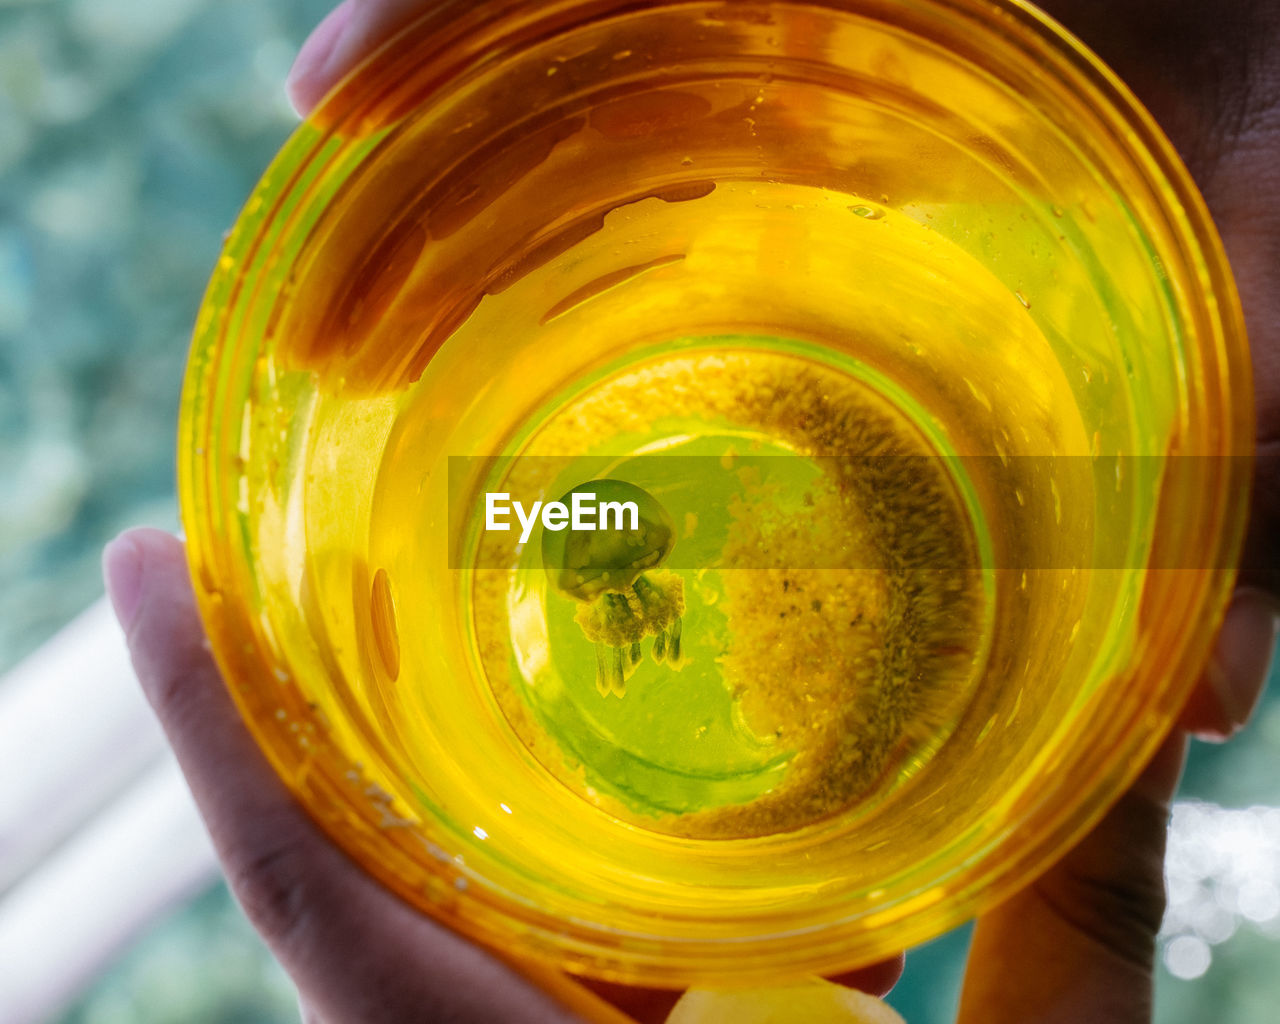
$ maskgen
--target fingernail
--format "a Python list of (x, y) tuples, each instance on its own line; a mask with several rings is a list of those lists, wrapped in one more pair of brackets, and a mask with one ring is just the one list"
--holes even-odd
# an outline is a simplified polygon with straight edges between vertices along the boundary
[(140, 549), (131, 537), (123, 533), (105, 546), (102, 559), (104, 580), (108, 596), (116, 616), (126, 633), (130, 630), (136, 618), (142, 595), (142, 559)]
[(1242, 587), (1233, 595), (1206, 672), (1209, 681), (1234, 732), (1246, 724), (1258, 702), (1269, 674), (1276, 641), (1278, 620), (1276, 601), (1264, 592)]
[(328, 14), (304, 42), (286, 79), (286, 93), (296, 113), (305, 117), (319, 100), (325, 90), (323, 84), (315, 85), (310, 81), (325, 70), (330, 58), (347, 28), (354, 9), (350, 0), (346, 0)]

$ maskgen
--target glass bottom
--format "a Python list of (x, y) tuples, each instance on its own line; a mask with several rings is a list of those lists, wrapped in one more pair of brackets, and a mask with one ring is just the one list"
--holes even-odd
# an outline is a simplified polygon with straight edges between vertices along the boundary
[(622, 480), (654, 498), (674, 530), (668, 549), (614, 559), (611, 589), (570, 594), (562, 583), (562, 565), (544, 565), (541, 525), (520, 545), (516, 533), (477, 530), (470, 598), (477, 657), (494, 697), (521, 742), (547, 771), (596, 808), (640, 828), (694, 838), (740, 838), (792, 831), (875, 804), (918, 772), (949, 735), (980, 676), (989, 637), (993, 595), (984, 522), (958, 460), (948, 455), (924, 412), (850, 357), (813, 344), (750, 336), (684, 339), (648, 348), (582, 382), (533, 417), (486, 487), (531, 507), (598, 479)]

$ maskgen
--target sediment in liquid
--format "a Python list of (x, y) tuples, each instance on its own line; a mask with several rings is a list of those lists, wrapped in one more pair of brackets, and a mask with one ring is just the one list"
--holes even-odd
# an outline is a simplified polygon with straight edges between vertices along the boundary
[[(640, 359), (561, 404), (532, 432), (503, 484), (519, 492), (552, 491), (584, 454), (608, 451), (625, 467), (629, 454), (665, 452), (678, 471), (682, 451), (717, 452), (728, 484), (727, 518), (706, 565), (690, 554), (674, 570), (686, 578), (686, 645), (692, 664), (674, 675), (655, 665), (614, 706), (588, 685), (590, 644), (553, 624), (571, 604), (539, 584), (540, 567), (524, 559), (506, 572), (477, 572), (473, 595), (479, 656), (494, 694), (516, 733), (544, 766), (588, 801), (642, 827), (686, 836), (724, 838), (769, 834), (814, 824), (875, 797), (911, 775), (942, 740), (962, 707), (981, 660), (986, 599), (974, 526), (944, 461), (916, 426), (868, 385), (831, 365), (781, 351), (711, 348)], [(643, 780), (593, 759), (573, 732), (594, 727), (655, 771)], [(696, 546), (717, 483), (702, 479), (692, 508), (671, 509), (689, 547)], [(689, 689), (704, 689), (702, 705), (723, 702), (732, 725), (716, 734), (686, 709), (699, 704)], [(736, 767), (737, 785), (718, 785), (713, 749), (700, 765), (688, 747), (719, 744)], [(643, 688), (666, 688), (667, 700), (645, 700)], [(677, 503), (688, 483), (670, 482)], [(751, 456), (778, 453), (776, 465)]]

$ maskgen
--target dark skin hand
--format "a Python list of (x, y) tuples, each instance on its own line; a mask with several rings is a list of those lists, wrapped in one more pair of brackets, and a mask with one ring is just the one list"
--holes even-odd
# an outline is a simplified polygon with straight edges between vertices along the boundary
[[(1137, 1024), (1150, 1020), (1156, 934), (1164, 905), (1162, 867), (1168, 808), (1181, 770), (1188, 734), (1224, 740), (1245, 724), (1261, 694), (1276, 636), (1280, 442), (1280, 291), (1269, 286), (1280, 267), (1280, 59), (1280, 2), (1245, 0), (1222, 6), (1186, 0), (1061, 0), (1043, 5), (1098, 52), (1131, 85), (1168, 133), (1202, 188), (1223, 237), (1241, 291), (1254, 355), (1260, 462), (1245, 565), (1211, 659), (1179, 725), (1129, 792), (1072, 852), (1029, 887), (980, 919), (970, 954), (959, 1017), (961, 1024)], [(592, 984), (599, 997), (575, 985), (535, 983), (489, 953), (410, 909), (362, 873), (315, 827), (270, 769), (245, 729), (217, 673), (197, 615), (180, 542), (158, 531), (138, 530), (116, 539), (103, 556), (108, 589), (127, 636), (137, 673), (185, 773), (236, 897), (298, 987), (305, 1020), (330, 1024), (430, 1021), (539, 1024), (579, 1019), (624, 1020), (615, 1006), (644, 1023), (663, 1020), (677, 993)], [(289, 79), (290, 98), (304, 115), (341, 76), (431, 0), (347, 0), (311, 35)], [(888, 991), (902, 969), (900, 958), (836, 979), (874, 993)]]
[[(1246, 719), (1262, 688), (1274, 641), (1280, 509), (1280, 292), (1274, 286), (1280, 255), (1280, 2), (1252, 0), (1213, 5), (1190, 0), (1049, 0), (1041, 5), (1076, 33), (1128, 83), (1165, 130), (1195, 178), (1218, 227), (1239, 288), (1251, 344), (1255, 378), (1258, 459), (1248, 538), (1237, 591), (1206, 674), (1183, 715), (1182, 729), (1221, 739)], [(1155, 939), (1164, 906), (1162, 866), (1168, 805), (1183, 761), (1185, 742), (1175, 734), (1135, 786), (1089, 837), (1054, 869), (979, 922), (971, 950), (960, 1015), (961, 1024), (1088, 1021), (1103, 1024), (1140, 1024), (1151, 1019)]]

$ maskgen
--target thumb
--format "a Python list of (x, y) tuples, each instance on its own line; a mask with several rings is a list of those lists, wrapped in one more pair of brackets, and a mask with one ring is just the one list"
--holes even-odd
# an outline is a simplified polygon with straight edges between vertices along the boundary
[(323, 1020), (366, 1022), (394, 1020), (513, 1021), (564, 1024), (571, 1016), (540, 990), (471, 943), (406, 906), (352, 863), (309, 819), (268, 764), (241, 721), (211, 656), (196, 609), (182, 545), (176, 538), (156, 530), (135, 530), (118, 537), (104, 552), (104, 573), (110, 598), (125, 631), (137, 675), (177, 757), (237, 900), (297, 985), (308, 1010)]
[(1187, 742), (1180, 730), (1168, 738), (1141, 777), (1085, 839), (1036, 882), (979, 919), (971, 948), (957, 1024), (1080, 1024), (1132, 1024), (1150, 1019), (1155, 942), (1165, 907), (1163, 872), (1168, 806), (1180, 774)]
[(441, 0), (344, 0), (318, 26), (303, 45), (288, 76), (286, 92), (296, 111), (303, 116), (309, 114), (335, 85), (365, 57), (369, 55), (417, 16), (438, 5)]
[(1244, 587), (1233, 596), (1205, 672), (1178, 724), (1136, 782), (1085, 839), (1039, 880), (979, 920), (971, 950), (959, 1020), (960, 1024), (1010, 1024), (1034, 1021), (1038, 1024), (1130, 1024), (1151, 1018), (1155, 944), (1165, 905), (1163, 866), (1169, 808), (1185, 758), (1186, 732), (1213, 739), (1225, 739), (1245, 724), (1259, 700), (1270, 668), (1277, 628), (1274, 599)]

